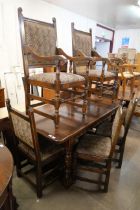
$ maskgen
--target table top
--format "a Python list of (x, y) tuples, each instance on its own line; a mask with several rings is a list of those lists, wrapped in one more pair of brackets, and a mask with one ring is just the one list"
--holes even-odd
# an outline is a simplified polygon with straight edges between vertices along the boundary
[[(101, 100), (97, 102), (92, 102), (92, 101), (89, 103), (87, 112), (85, 118), (83, 118), (81, 108), (73, 107), (69, 105), (63, 104), (61, 105), (59, 110), (60, 116), (60, 121), (58, 126), (56, 129), (54, 122), (51, 120), (47, 118), (41, 116), (37, 114), (35, 114), (36, 125), (37, 131), (40, 134), (53, 141), (60, 144), (65, 142), (69, 139), (70, 139), (81, 136), (83, 134), (90, 128), (97, 125), (97, 124), (101, 122), (113, 113), (115, 113), (115, 112), (118, 107), (118, 102), (114, 102), (113, 104), (111, 100), (107, 101)], [(47, 104), (48, 105), (44, 105), (37, 108), (41, 111), (54, 114), (54, 108), (51, 106)]]
[(13, 171), (13, 159), (11, 154), (9, 150), (4, 145), (0, 144), (0, 198), (8, 185), (11, 179)]

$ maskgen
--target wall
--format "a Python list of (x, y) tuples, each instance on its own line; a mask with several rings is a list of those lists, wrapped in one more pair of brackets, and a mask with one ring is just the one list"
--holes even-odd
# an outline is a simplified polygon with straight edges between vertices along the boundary
[(129, 43), (129, 48), (135, 48), (139, 53), (140, 51), (140, 29), (128, 29), (122, 30), (123, 29), (119, 30), (116, 30), (115, 32), (114, 43), (113, 52), (116, 53), (118, 52), (118, 48), (120, 48), (122, 43), (122, 38), (127, 37), (129, 37), (130, 38)]

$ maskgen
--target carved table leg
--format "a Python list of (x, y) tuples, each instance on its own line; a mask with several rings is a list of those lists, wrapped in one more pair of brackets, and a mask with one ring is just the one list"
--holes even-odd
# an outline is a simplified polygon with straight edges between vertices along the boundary
[(64, 183), (65, 187), (68, 187), (66, 188), (70, 187), (70, 186), (72, 183), (72, 150), (73, 142), (74, 141), (70, 140), (66, 142), (65, 145), (66, 152), (65, 159), (65, 174)]

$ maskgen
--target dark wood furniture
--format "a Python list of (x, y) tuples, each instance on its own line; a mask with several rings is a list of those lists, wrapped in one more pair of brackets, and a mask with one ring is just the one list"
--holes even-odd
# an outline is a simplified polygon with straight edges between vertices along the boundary
[[(81, 107), (83, 115), (85, 115), (86, 109), (86, 105), (87, 99), (86, 101), (87, 91), (87, 82), (84, 77), (70, 73), (61, 72), (61, 70), (67, 62), (66, 58), (60, 55), (60, 49), (58, 50), (56, 46), (57, 40), (56, 20), (57, 19), (53, 18), (53, 23), (48, 23), (40, 21), (27, 18), (22, 15), (22, 9), (19, 7), (18, 12), (19, 21), (21, 40), (21, 44), (22, 50), (24, 71), (25, 77), (25, 94), (26, 108), (26, 112), (28, 112), (28, 109), (31, 104), (31, 100), (34, 99), (44, 103), (48, 103), (54, 106), (55, 111), (52, 115), (41, 112), (39, 113), (55, 121), (55, 124), (58, 125), (59, 121), (59, 108), (62, 103), (71, 102), (73, 105)], [(55, 95), (52, 99), (48, 99), (44, 97), (35, 95), (30, 92), (31, 86), (38, 86), (38, 87), (51, 89), (55, 91)], [(30, 75), (30, 68), (45, 68), (47, 67), (54, 67), (56, 72), (49, 72), (38, 74)], [(71, 93), (69, 98), (61, 98), (60, 91), (65, 91)], [(80, 86), (84, 86), (84, 90), (79, 93), (76, 88)], [(76, 103), (76, 100), (79, 98), (83, 99), (83, 104)], [(73, 58), (77, 60), (81, 58)], [(88, 62), (88, 58), (86, 61)]]
[[(65, 185), (68, 186), (71, 184), (72, 156), (73, 146), (76, 144), (77, 138), (84, 134), (91, 128), (101, 123), (101, 122), (115, 113), (117, 108), (118, 108), (118, 102), (116, 102), (112, 103), (112, 101), (108, 99), (99, 102), (95, 102), (91, 101), (88, 105), (86, 117), (84, 119), (82, 116), (80, 110), (80, 108), (64, 104), (60, 107), (60, 121), (58, 127), (59, 128), (56, 128), (54, 122), (49, 119), (43, 117), (38, 115), (39, 114), (35, 115), (36, 124), (37, 132), (51, 141), (56, 143), (57, 144), (63, 144), (65, 148), (66, 155), (65, 156)], [(54, 110), (52, 108), (49, 104), (45, 105), (41, 106), (43, 107), (38, 107), (38, 110), (41, 111), (53, 113)]]
[(13, 159), (11, 154), (7, 148), (1, 144), (0, 145), (0, 209), (3, 210), (16, 210), (17, 208), (16, 202), (12, 192), (12, 182), (13, 166)]
[[(118, 168), (121, 168), (123, 159), (123, 157), (125, 146), (126, 139), (133, 115), (138, 102), (138, 99), (136, 98), (132, 98), (134, 99), (131, 99), (126, 110), (125, 111), (125, 116), (122, 128), (119, 136), (119, 140), (116, 146), (116, 150), (115, 151), (116, 155), (115, 156), (114, 161), (118, 163)], [(112, 122), (109, 121), (105, 121), (105, 122), (98, 126), (96, 132), (97, 135), (100, 135), (109, 137), (111, 136), (112, 128)]]
[(4, 88), (0, 88), (0, 108), (5, 106), (5, 99), (4, 92)]
[[(79, 180), (82, 181), (92, 183), (98, 185), (99, 189), (100, 190), (106, 192), (108, 191), (109, 180), (110, 176), (111, 164), (117, 141), (118, 141), (119, 135), (124, 118), (124, 114), (121, 105), (117, 110), (112, 127), (112, 133), (110, 138), (98, 135), (86, 134), (82, 136), (79, 140), (80, 141), (76, 149), (74, 156), (74, 178)], [(88, 172), (90, 176), (91, 173), (98, 175), (98, 177), (96, 178), (85, 176), (83, 173), (81, 177), (80, 172)], [(81, 171), (78, 173), (76, 171)]]
[[(9, 116), (13, 130), (14, 136), (14, 141), (11, 143), (13, 144), (15, 148), (16, 166), (17, 174), (19, 177), (21, 176), (27, 179), (36, 189), (38, 198), (41, 198), (44, 185), (46, 185), (46, 181), (42, 178), (51, 177), (51, 181), (50, 179), (49, 182), (53, 182), (60, 174), (61, 170), (62, 172), (63, 166), (64, 149), (61, 145), (57, 145), (52, 142), (47, 141), (47, 139), (45, 139), (41, 136), (37, 135), (35, 122), (34, 118), (34, 114), (32, 108), (28, 111), (28, 115), (26, 115), (12, 108), (8, 99), (7, 102), (7, 106), (9, 114)], [(30, 172), (32, 172), (32, 176), (31, 175), (29, 176)], [(33, 174), (35, 174), (34, 178)]]
[[(110, 67), (111, 65), (110, 61), (106, 58), (103, 58), (97, 53), (92, 48), (92, 31), (90, 28), (89, 32), (85, 32), (74, 28), (74, 23), (71, 24), (72, 30), (72, 43), (73, 55), (76, 56), (86, 57), (87, 56), (92, 57), (93, 61), (95, 65), (91, 64), (90, 69), (88, 73), (89, 87), (89, 96), (91, 95), (92, 89), (92, 83), (96, 84), (96, 91), (98, 91), (100, 96), (104, 95), (108, 95), (112, 97), (112, 99), (116, 99), (118, 95), (118, 73), (117, 66), (115, 70), (115, 68), (111, 71)], [(85, 76), (85, 68), (83, 63), (83, 65), (79, 64), (75, 65), (75, 62), (74, 64), (74, 73), (84, 76)], [(96, 62), (101, 62), (101, 70), (97, 69), (95, 69), (96, 67)], [(114, 82), (112, 83), (108, 83), (113, 80)]]

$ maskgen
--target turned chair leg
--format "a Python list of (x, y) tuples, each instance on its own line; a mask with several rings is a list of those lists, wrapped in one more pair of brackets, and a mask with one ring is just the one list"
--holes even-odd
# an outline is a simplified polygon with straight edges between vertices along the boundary
[(39, 166), (37, 166), (36, 177), (37, 193), (37, 197), (40, 198), (42, 197), (42, 174), (41, 167)]
[(123, 145), (120, 145), (120, 152), (119, 157), (118, 164), (117, 168), (121, 168), (123, 159), (124, 152), (125, 144), (121, 144)]
[(126, 84), (126, 78), (124, 78), (122, 82), (122, 86), (123, 90), (122, 94), (123, 98), (125, 96)]
[(111, 164), (111, 160), (109, 160), (109, 162), (107, 164), (107, 168), (105, 180), (104, 188), (104, 192), (108, 192), (108, 188), (110, 176)]
[(130, 96), (134, 95), (133, 94), (134, 85), (135, 81), (135, 80), (134, 76), (131, 80), (130, 92)]

